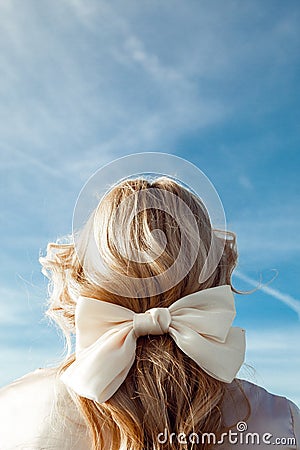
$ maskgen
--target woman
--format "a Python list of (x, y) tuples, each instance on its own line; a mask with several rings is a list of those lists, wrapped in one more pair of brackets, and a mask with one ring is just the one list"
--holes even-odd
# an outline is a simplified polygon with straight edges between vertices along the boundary
[[(231, 327), (234, 311), (232, 291), (237, 293), (231, 283), (231, 276), (237, 262), (237, 256), (234, 233), (213, 231), (205, 206), (197, 196), (168, 177), (161, 177), (151, 181), (142, 178), (126, 179), (112, 188), (91, 216), (75, 243), (63, 244), (49, 244), (46, 256), (40, 259), (44, 272), (50, 274), (51, 295), (47, 314), (57, 322), (70, 340), (70, 333), (76, 332), (76, 353), (69, 354), (59, 367), (40, 369), (26, 375), (0, 390), (0, 449), (130, 449), (134, 450), (187, 449), (214, 449), (267, 448), (273, 444), (277, 448), (300, 449), (300, 411), (290, 400), (272, 394), (254, 384), (234, 378), (244, 359), (244, 330)], [(166, 290), (168, 280), (159, 276), (173, 265), (181, 251), (181, 265), (189, 267), (194, 244), (199, 237), (201, 244), (188, 274)], [(221, 258), (212, 274), (204, 282), (199, 282), (199, 275), (206, 261), (211, 242), (223, 249)], [(136, 203), (131, 204), (132, 222), (128, 223), (128, 207), (116, 215), (119, 206), (133, 194), (150, 193), (142, 199), (145, 207), (138, 212)], [(147, 200), (153, 196), (167, 206), (163, 209), (147, 208)], [(93, 235), (104, 269), (91, 251), (90, 241)], [(185, 230), (180, 229), (176, 218), (184, 217)], [(145, 255), (143, 261), (131, 258), (134, 252)], [(182, 200), (188, 207), (191, 215), (183, 215)], [(183, 233), (187, 239), (182, 246)]]

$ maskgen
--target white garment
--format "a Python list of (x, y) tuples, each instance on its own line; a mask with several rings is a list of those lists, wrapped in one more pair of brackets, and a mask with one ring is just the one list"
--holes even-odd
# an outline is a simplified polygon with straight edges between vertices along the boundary
[[(57, 376), (55, 367), (36, 370), (23, 376), (7, 386), (0, 389), (0, 450), (91, 450), (91, 438), (83, 418), (76, 408), (65, 386)], [(237, 450), (251, 448), (266, 450), (272, 448), (289, 450), (294, 449), (300, 450), (300, 411), (294, 403), (284, 397), (273, 395), (261, 387), (244, 380), (239, 380), (251, 404), (251, 415), (247, 422), (248, 432), (265, 433), (271, 433), (270, 443), (274, 443), (276, 438), (293, 438), (297, 441), (295, 445), (270, 445), (262, 443), (258, 445), (225, 444), (225, 447), (217, 444), (216, 449)], [(228, 424), (241, 413), (241, 420), (243, 419), (241, 411), (233, 411), (231, 401), (230, 406), (223, 412)], [(233, 395), (237, 395), (236, 382), (230, 384), (230, 389)], [(62, 413), (58, 417), (55, 413), (56, 408)]]

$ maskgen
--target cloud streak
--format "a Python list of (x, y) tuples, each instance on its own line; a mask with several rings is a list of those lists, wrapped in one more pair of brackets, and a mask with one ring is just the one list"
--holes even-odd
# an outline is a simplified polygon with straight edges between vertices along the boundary
[(297, 313), (299, 319), (300, 321), (300, 301), (299, 301), (288, 294), (282, 292), (278, 290), (262, 284), (256, 280), (236, 270), (233, 274), (240, 279), (250, 284), (251, 286), (256, 287), (261, 291), (279, 300), (288, 306), (292, 310)]
[(298, 344), (300, 337), (300, 328), (296, 326), (285, 328), (259, 329), (247, 328), (247, 339), (246, 364), (242, 366), (239, 372), (238, 377), (260, 385), (272, 392), (276, 394), (286, 396), (300, 406), (300, 389), (298, 381), (298, 375), (300, 368), (300, 361), (298, 348)]

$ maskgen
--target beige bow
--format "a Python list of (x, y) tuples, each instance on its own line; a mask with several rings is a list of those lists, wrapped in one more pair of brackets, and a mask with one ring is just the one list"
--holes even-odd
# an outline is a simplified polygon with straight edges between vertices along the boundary
[(75, 315), (76, 333), (76, 359), (65, 371), (60, 377), (64, 383), (81, 396), (103, 403), (113, 395), (124, 381), (135, 359), (136, 341), (139, 336), (150, 334), (156, 335), (167, 333), (173, 338), (179, 348), (199, 365), (209, 375), (219, 380), (229, 383), (233, 380), (242, 364), (245, 356), (245, 330), (237, 327), (231, 327), (235, 314), (234, 296), (229, 285), (223, 285), (190, 294), (176, 301), (169, 308), (153, 308), (143, 313), (136, 313), (124, 307), (103, 301), (85, 297), (79, 297), (76, 307)]

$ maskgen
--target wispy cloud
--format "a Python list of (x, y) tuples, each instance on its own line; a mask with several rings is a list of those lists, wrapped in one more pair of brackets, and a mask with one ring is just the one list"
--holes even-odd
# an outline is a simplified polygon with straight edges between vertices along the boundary
[(248, 283), (252, 286), (258, 288), (263, 292), (277, 299), (285, 304), (290, 308), (297, 313), (300, 320), (300, 301), (287, 294), (263, 284), (259, 281), (252, 278), (236, 270), (234, 273), (237, 277), (244, 281)]
[(264, 330), (252, 328), (247, 329), (247, 339), (246, 364), (241, 369), (238, 375), (239, 377), (258, 384), (275, 394), (286, 396), (300, 406), (300, 389), (298, 381), (298, 375), (300, 368), (300, 358), (298, 348), (298, 344), (300, 337), (300, 328), (297, 326), (280, 328), (264, 329)]
[[(243, 192), (240, 200), (236, 200), (237, 204), (231, 210), (231, 217), (234, 216), (228, 223), (228, 228), (236, 233), (237, 237), (237, 245), (241, 260), (243, 265), (249, 266), (249, 269), (262, 270), (273, 268), (282, 270), (283, 265), (287, 266), (292, 266), (293, 271), (297, 270), (298, 258), (300, 247), (299, 232), (300, 210), (298, 206), (299, 200), (296, 189), (293, 189), (293, 183), (292, 179), (288, 188), (292, 191), (290, 196), (287, 196), (283, 202), (278, 200), (282, 194), (280, 186), (275, 196), (272, 180), (270, 183), (271, 187), (269, 192), (265, 196), (265, 201), (261, 201), (261, 196), (255, 186), (248, 196)], [(273, 201), (266, 198), (267, 195), (279, 198)], [(227, 194), (229, 197), (231, 202), (231, 195)]]
[[(282, 55), (294, 55), (291, 51), (285, 54), (284, 49), (292, 49), (295, 44), (295, 14), (285, 10), (285, 15), (275, 18), (273, 26), (257, 28), (256, 38), (247, 43), (235, 38), (239, 31), (233, 27), (248, 17), (256, 20), (257, 14), (268, 17), (268, 9), (257, 3), (236, 8), (234, 2), (230, 2), (216, 10), (208, 4), (189, 8), (180, 2), (163, 8), (156, 2), (146, 8), (150, 17), (137, 2), (114, 5), (108, 2), (66, 0), (54, 5), (51, 1), (44, 5), (46, 13), (41, 15), (32, 1), (16, 10), (12, 1), (9, 7), (1, 5), (1, 22), (3, 29), (0, 66), (4, 74), (1, 85), (4, 97), (0, 130), (5, 141), (12, 143), (47, 175), (56, 176), (60, 172), (80, 174), (80, 164), (91, 170), (99, 155), (115, 154), (173, 145), (182, 134), (222, 122), (238, 113), (252, 95), (251, 89), (257, 89), (257, 84), (249, 84), (242, 96), (232, 88), (250, 65), (263, 72), (265, 56), (280, 67), (285, 62)], [(165, 21), (155, 17), (155, 8), (158, 4), (161, 17), (167, 17), (169, 26), (165, 27)], [(156, 33), (151, 29), (149, 18), (154, 15)], [(240, 182), (249, 188), (249, 181), (243, 176)], [(276, 58), (281, 48), (281, 60)], [(261, 78), (261, 88), (266, 80)], [(260, 108), (267, 102), (259, 102)], [(277, 75), (274, 71), (273, 84)]]
[(20, 325), (26, 325), (26, 321), (30, 322), (34, 319), (38, 320), (38, 310), (41, 306), (40, 302), (34, 292), (34, 286), (26, 287), (24, 283), (23, 289), (12, 288), (9, 286), (0, 286), (0, 296), (1, 300), (0, 305), (0, 322), (1, 326), (12, 326), (17, 328)]

